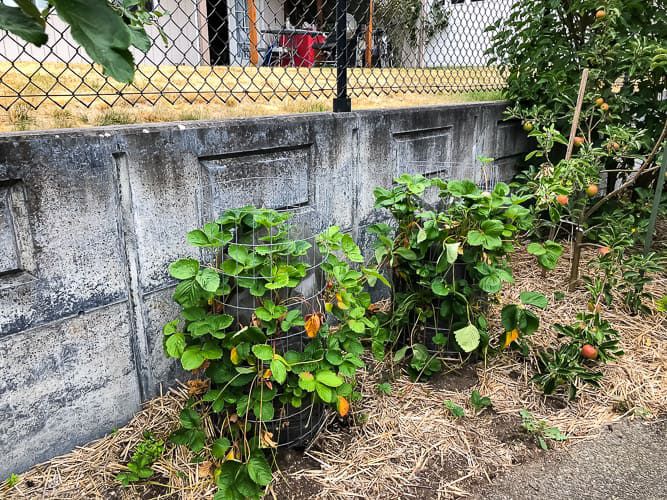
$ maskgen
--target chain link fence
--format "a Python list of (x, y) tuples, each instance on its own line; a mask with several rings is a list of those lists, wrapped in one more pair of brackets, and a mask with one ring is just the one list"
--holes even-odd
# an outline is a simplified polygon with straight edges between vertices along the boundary
[[(216, 101), (329, 97), (341, 98), (408, 93), (433, 93), (500, 90), (503, 86), (503, 76), (493, 67), (487, 66), (486, 51), (490, 43), (490, 34), (485, 32), (486, 27), (509, 14), (513, 0), (146, 0), (146, 6), (152, 13), (155, 23), (147, 29), (154, 42), (146, 54), (135, 52), (138, 68), (133, 84), (121, 84), (105, 76), (73, 40), (56, 15), (50, 16), (47, 31), (50, 41), (42, 48), (31, 47), (7, 32), (0, 31), (0, 108), (7, 110), (20, 103), (36, 109), (45, 103), (63, 108), (73, 102), (88, 107), (97, 103), (155, 104), (162, 101), (173, 104), (177, 102), (206, 103)], [(15, 5), (11, 0), (0, 0), (7, 5)], [(37, 0), (38, 6), (45, 6), (45, 0)]]

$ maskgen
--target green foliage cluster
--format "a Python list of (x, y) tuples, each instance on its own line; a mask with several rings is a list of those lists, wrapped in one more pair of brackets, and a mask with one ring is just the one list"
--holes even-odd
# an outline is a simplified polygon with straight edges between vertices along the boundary
[(73, 39), (83, 47), (92, 60), (102, 66), (106, 74), (121, 82), (132, 82), (136, 63), (129, 48), (133, 47), (146, 54), (151, 45), (151, 41), (145, 30), (145, 26), (155, 26), (166, 40), (156, 20), (165, 14), (158, 10), (146, 10), (146, 0), (48, 0), (46, 7), (40, 10), (34, 0), (15, 0), (16, 6), (10, 6), (0, 3), (0, 29), (10, 32), (37, 46), (41, 46), (48, 42), (48, 36), (45, 30), (47, 18), (55, 13), (69, 28)]
[(135, 447), (127, 467), (128, 471), (119, 473), (116, 478), (122, 485), (127, 486), (134, 482), (145, 480), (153, 476), (154, 472), (151, 466), (164, 452), (164, 442), (149, 432), (145, 432), (142, 440)]
[[(375, 188), (376, 208), (386, 209), (392, 214), (394, 224), (377, 224), (369, 228), (377, 237), (374, 247), (375, 258), (380, 268), (391, 274), (393, 285), (392, 301), (395, 306), (387, 322), (395, 337), (388, 340), (396, 342), (396, 335), (411, 340), (393, 355), (396, 362), (407, 358), (408, 368), (413, 377), (428, 376), (441, 370), (441, 361), (429, 349), (434, 345), (442, 349), (458, 350), (465, 353), (486, 349), (489, 342), (487, 321), (483, 309), (485, 295), (498, 293), (504, 284), (513, 282), (508, 256), (515, 250), (518, 236), (532, 227), (530, 210), (522, 205), (531, 199), (529, 195), (518, 197), (512, 194), (508, 185), (499, 182), (491, 191), (484, 191), (471, 181), (428, 179), (420, 175), (405, 174), (396, 179), (392, 189)], [(426, 197), (428, 192), (437, 193), (436, 206), (429, 203)], [(413, 342), (415, 331), (425, 332)], [(449, 332), (453, 332), (454, 343), (450, 338)], [(373, 352), (384, 352), (379, 348)]]
[[(202, 453), (210, 439), (202, 428), (201, 413), (214, 417), (220, 433), (211, 448), (214, 460), (221, 462), (218, 498), (258, 498), (271, 478), (271, 470), (263, 450), (275, 446), (266, 423), (273, 420), (278, 409), (322, 403), (335, 407), (343, 417), (348, 414), (350, 401), (360, 397), (354, 389), (356, 371), (364, 366), (362, 338), (378, 335), (380, 321), (369, 312), (371, 299), (366, 287), (384, 279), (376, 270), (362, 267), (363, 257), (355, 241), (336, 227), (331, 227), (310, 240), (290, 238), (290, 213), (249, 207), (224, 211), (218, 219), (188, 233), (187, 241), (211, 257), (210, 262), (189, 258), (178, 259), (169, 266), (170, 275), (178, 280), (173, 299), (182, 307), (180, 317), (164, 325), (164, 346), (169, 356), (179, 359), (184, 370), (202, 372), (210, 382), (209, 389), (181, 413), (181, 428), (170, 437), (173, 443), (188, 446), (194, 453)], [(322, 257), (321, 268), (326, 279), (325, 311), (317, 309), (325, 304), (293, 299), (301, 296), (293, 291), (302, 284), (311, 270), (307, 257), (315, 252)], [(230, 314), (229, 304), (256, 305), (247, 318)], [(293, 349), (284, 339), (298, 335), (306, 342), (302, 350)]]
[[(610, 103), (609, 125), (627, 125), (629, 130), (645, 129), (647, 133), (639, 140), (645, 145), (659, 134), (667, 108), (667, 102), (656, 99), (664, 87), (667, 64), (667, 4), (661, 0), (532, 0), (518, 0), (514, 5), (511, 14), (487, 28), (493, 35), (490, 64), (498, 64), (507, 77), (507, 86), (503, 94), (516, 106), (510, 114), (527, 119), (535, 118), (535, 127), (553, 123), (563, 130), (569, 130), (582, 69), (589, 68), (592, 89), (586, 101), (588, 105), (600, 96)], [(604, 128), (598, 136), (604, 137)]]
[(544, 420), (538, 420), (530, 411), (523, 409), (519, 412), (522, 419), (522, 426), (526, 432), (534, 436), (539, 446), (544, 450), (548, 450), (548, 440), (555, 441), (563, 441), (567, 439), (566, 435), (562, 433), (558, 427), (550, 426), (548, 422)]

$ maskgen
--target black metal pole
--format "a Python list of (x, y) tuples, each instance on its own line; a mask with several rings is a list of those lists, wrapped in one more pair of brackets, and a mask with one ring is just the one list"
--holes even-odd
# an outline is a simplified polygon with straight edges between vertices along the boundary
[(336, 7), (336, 49), (337, 71), (337, 91), (336, 96), (333, 101), (333, 112), (351, 112), (351, 101), (347, 94), (347, 67), (348, 63), (347, 50), (347, 39), (346, 35), (347, 27), (347, 0), (337, 0)]

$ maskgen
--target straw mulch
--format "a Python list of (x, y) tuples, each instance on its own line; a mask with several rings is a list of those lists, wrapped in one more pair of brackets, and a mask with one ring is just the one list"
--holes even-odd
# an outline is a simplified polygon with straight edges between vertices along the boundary
[[(476, 365), (439, 376), (427, 383), (414, 384), (387, 363), (373, 364), (360, 376), (363, 399), (355, 405), (354, 420), (358, 425), (324, 431), (302, 458), (276, 475), (267, 496), (277, 498), (447, 498), (470, 495), (481, 482), (491, 481), (496, 475), (538, 453), (534, 440), (521, 430), (518, 411), (525, 408), (567, 434), (569, 439), (556, 447), (595, 437), (603, 426), (625, 417), (653, 418), (667, 412), (667, 321), (664, 314), (655, 312), (649, 316), (631, 316), (619, 305), (623, 303), (617, 296), (614, 309), (604, 310), (604, 315), (622, 334), (622, 347), (626, 354), (603, 368), (604, 376), (600, 390), (583, 388), (577, 401), (569, 403), (561, 398), (545, 398), (529, 380), (534, 373), (534, 363), (507, 352)], [(146, 404), (145, 408), (126, 426), (104, 438), (25, 472), (15, 488), (0, 487), (0, 498), (38, 498), (61, 499), (84, 498), (152, 498), (197, 499), (211, 498), (215, 490), (212, 463), (191, 463), (192, 455), (184, 448), (167, 445), (165, 454), (153, 467), (157, 474), (148, 483), (123, 489), (114, 478), (128, 460), (132, 450), (147, 429), (163, 440), (178, 426), (178, 412), (189, 395), (203, 388), (182, 386)], [(558, 343), (550, 325), (569, 322), (589, 301), (583, 288), (567, 295), (561, 300), (554, 300), (554, 292), (562, 291), (568, 265), (567, 255), (557, 269), (544, 279), (531, 256), (519, 252), (513, 262), (516, 283), (494, 308), (515, 301), (522, 290), (540, 290), (551, 299), (548, 310), (540, 313), (542, 326), (531, 338), (534, 348)], [(468, 400), (473, 389), (492, 399), (493, 407), (476, 415)], [(655, 277), (649, 289), (657, 299), (667, 294), (667, 272)], [(448, 399), (465, 408), (466, 416), (455, 420), (442, 404)], [(377, 383), (390, 381), (393, 393), (388, 396), (377, 393)], [(591, 249), (584, 254), (584, 263), (594, 257)], [(499, 324), (493, 330), (499, 335)]]

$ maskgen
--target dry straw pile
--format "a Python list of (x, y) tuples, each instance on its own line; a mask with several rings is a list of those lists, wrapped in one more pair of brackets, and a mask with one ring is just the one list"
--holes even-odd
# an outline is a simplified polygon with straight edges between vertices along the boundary
[[(498, 474), (537, 453), (534, 441), (521, 430), (518, 412), (524, 408), (569, 435), (563, 447), (575, 441), (594, 438), (603, 426), (625, 417), (653, 418), (667, 411), (667, 321), (664, 314), (655, 312), (650, 316), (630, 316), (615, 299), (616, 308), (603, 313), (622, 334), (623, 357), (605, 366), (601, 390), (583, 389), (578, 400), (570, 403), (558, 398), (545, 398), (530, 381), (535, 364), (508, 352), (472, 367), (446, 374), (427, 383), (414, 384), (387, 364), (371, 364), (361, 380), (362, 402), (355, 407), (354, 418), (358, 425), (322, 432), (302, 460), (277, 475), (268, 495), (277, 498), (446, 498), (468, 495), (481, 482), (490, 481)], [(2, 498), (165, 498), (196, 499), (211, 498), (215, 490), (211, 463), (192, 464), (187, 450), (169, 445), (165, 454), (155, 465), (156, 476), (146, 484), (123, 489), (114, 479), (146, 429), (165, 439), (178, 425), (178, 411), (188, 396), (188, 387), (180, 387), (149, 403), (127, 426), (98, 441), (28, 471), (14, 488), (0, 490)], [(540, 290), (551, 299), (549, 308), (541, 314), (542, 326), (531, 339), (535, 347), (558, 343), (551, 324), (569, 322), (588, 301), (584, 289), (568, 294), (561, 300), (555, 300), (553, 293), (562, 290), (569, 262), (565, 255), (558, 269), (543, 279), (531, 256), (519, 252), (513, 263), (516, 285), (501, 298), (502, 303), (514, 302), (522, 290)], [(473, 389), (492, 399), (493, 407), (476, 415), (468, 400)], [(656, 278), (649, 288), (656, 298), (667, 294), (667, 271)], [(455, 420), (442, 404), (449, 399), (466, 409), (466, 416)], [(391, 380), (392, 395), (379, 395), (376, 384)], [(594, 256), (591, 250), (583, 256), (589, 261)]]

